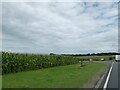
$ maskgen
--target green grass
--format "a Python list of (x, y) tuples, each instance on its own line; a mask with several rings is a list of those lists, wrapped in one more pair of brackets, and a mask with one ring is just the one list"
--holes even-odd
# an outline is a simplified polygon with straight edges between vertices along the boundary
[(2, 89), (2, 75), (0, 75), (0, 90)]
[(70, 65), (64, 66), (60, 66), (52, 68), (48, 68), (39, 70), (32, 71), (22, 72), (11, 74), (4, 75), (2, 76), (3, 82), (2, 81), (3, 88), (78, 88), (84, 85), (89, 80), (94, 76), (95, 76), (97, 72), (98, 72), (102, 69), (105, 68), (105, 65), (101, 63), (94, 63), (90, 64), (86, 65), (88, 66), (80, 67), (79, 64)]

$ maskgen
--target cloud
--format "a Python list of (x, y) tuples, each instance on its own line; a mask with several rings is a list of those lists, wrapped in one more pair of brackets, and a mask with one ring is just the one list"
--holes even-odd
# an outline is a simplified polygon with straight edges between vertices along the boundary
[(53, 2), (45, 3), (46, 2), (32, 3), (29, 2), (25, 3), (17, 3), (13, 2), (11, 3), (7, 2), (2, 4), (4, 5), (2, 6), (3, 10), (3, 34), (2, 32), (3, 38), (2, 36), (3, 44), (3, 50), (7, 51), (10, 50), (17, 52), (39, 53), (48, 53), (52, 52), (57, 53), (82, 53), (103, 52), (108, 52), (117, 51), (117, 29), (118, 31), (117, 24), (117, 4), (110, 2), (105, 3), (99, 2), (98, 3), (94, 2), (85, 3), (85, 2), (54, 3)]

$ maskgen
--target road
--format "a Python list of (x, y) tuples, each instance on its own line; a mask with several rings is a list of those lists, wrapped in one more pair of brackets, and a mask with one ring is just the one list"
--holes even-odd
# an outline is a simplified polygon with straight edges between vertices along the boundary
[(112, 62), (112, 63), (107, 75), (106, 76), (103, 88), (117, 88), (115, 89), (120, 90), (120, 62)]

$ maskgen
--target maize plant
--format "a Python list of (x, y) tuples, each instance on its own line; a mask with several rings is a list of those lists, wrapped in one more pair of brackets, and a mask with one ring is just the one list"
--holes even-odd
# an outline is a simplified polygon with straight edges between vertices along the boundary
[(76, 57), (70, 56), (54, 55), (48, 55), (32, 54), (26, 54), (14, 53), (6, 52), (2, 52), (2, 74), (14, 73), (24, 71), (34, 70), (46, 68), (58, 66), (62, 66), (72, 64), (78, 63), (81, 59), (80, 59)]

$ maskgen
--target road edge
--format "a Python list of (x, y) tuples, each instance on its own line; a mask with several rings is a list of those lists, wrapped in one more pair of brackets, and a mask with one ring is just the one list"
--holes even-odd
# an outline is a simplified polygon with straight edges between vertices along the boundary
[(106, 81), (108, 75), (113, 62), (109, 65), (108, 65), (106, 70), (103, 74), (100, 79), (95, 86), (95, 88), (103, 88)]

